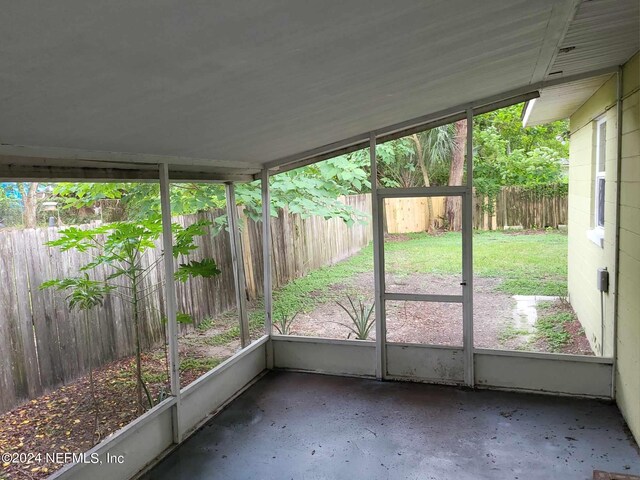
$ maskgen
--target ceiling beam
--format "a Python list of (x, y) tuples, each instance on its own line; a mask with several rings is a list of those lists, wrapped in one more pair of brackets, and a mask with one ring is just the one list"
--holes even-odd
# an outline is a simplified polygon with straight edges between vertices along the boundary
[(5, 144), (0, 146), (0, 156), (26, 157), (65, 161), (73, 166), (78, 161), (110, 162), (112, 164), (121, 164), (125, 169), (127, 164), (142, 164), (157, 165), (163, 163), (178, 166), (194, 166), (228, 168), (259, 171), (262, 167), (259, 163), (237, 160), (225, 160), (165, 155), (143, 154), (120, 152), (96, 151), (64, 148), (12, 145)]
[[(21, 157), (5, 155), (0, 155), (0, 181), (65, 181), (76, 182), (80, 181), (93, 182), (154, 182), (159, 181), (158, 164), (138, 164), (80, 160), (71, 165), (66, 159), (54, 159), (31, 157)], [(226, 182), (231, 181), (244, 182), (253, 181), (252, 172), (246, 173), (237, 169), (219, 169), (210, 167), (169, 165), (169, 175), (171, 180), (177, 182), (203, 183), (214, 182)]]

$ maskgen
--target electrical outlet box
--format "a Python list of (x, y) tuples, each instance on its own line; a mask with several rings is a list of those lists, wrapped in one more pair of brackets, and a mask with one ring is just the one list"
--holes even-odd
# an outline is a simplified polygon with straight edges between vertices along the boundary
[(598, 269), (597, 274), (597, 287), (600, 292), (607, 293), (609, 289), (609, 273), (606, 267)]

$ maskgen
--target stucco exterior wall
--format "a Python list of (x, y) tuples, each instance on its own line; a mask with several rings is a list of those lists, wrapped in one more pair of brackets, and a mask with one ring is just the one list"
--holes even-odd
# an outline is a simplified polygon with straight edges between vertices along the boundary
[[(597, 269), (606, 267), (609, 271), (613, 288), (615, 264), (615, 220), (617, 149), (616, 77), (614, 74), (570, 119), (570, 145), (568, 211), (568, 282), (569, 298), (594, 352), (599, 355), (613, 356), (614, 288), (601, 297), (596, 285)], [(595, 220), (595, 163), (596, 121), (606, 117), (606, 172), (604, 236), (602, 246), (592, 239)]]
[(617, 402), (626, 420), (636, 439), (640, 444), (640, 105), (640, 57), (638, 53), (624, 66), (623, 75), (622, 162), (621, 173), (620, 232), (620, 252), (618, 302), (618, 337), (616, 374), (617, 382)]

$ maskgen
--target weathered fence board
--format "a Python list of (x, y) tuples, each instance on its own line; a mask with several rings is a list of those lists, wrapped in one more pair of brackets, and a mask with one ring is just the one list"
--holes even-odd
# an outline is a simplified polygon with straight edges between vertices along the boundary
[[(20, 338), (23, 350), (22, 355), (25, 360), (24, 365), (28, 395), (32, 396), (38, 393), (41, 389), (40, 377), (39, 376), (35, 341), (33, 331), (33, 320), (30, 306), (30, 302), (22, 302), (17, 304), (19, 322)], [(14, 270), (13, 274), (15, 281), (16, 297), (21, 298), (30, 299), (28, 277), (25, 275), (19, 275), (18, 272), (27, 272), (27, 262), (25, 246), (25, 236), (24, 231), (19, 230), (11, 232), (12, 241), (14, 246)]]
[[(16, 401), (17, 394), (20, 390), (20, 386), (14, 385), (14, 375), (15, 371), (14, 364), (15, 355), (11, 339), (11, 330), (13, 322), (8, 322), (0, 321), (0, 353), (2, 361), (2, 366), (0, 374), (0, 386), (2, 394), (0, 398), (3, 408), (13, 405)], [(0, 284), (6, 285), (12, 282), (13, 269), (12, 260), (13, 260), (10, 235), (0, 239), (0, 248), (8, 254), (0, 256)], [(14, 318), (14, 314), (12, 304), (16, 298), (8, 293), (0, 297), (0, 319), (7, 319)]]
[[(91, 254), (74, 251), (64, 252), (44, 244), (59, 237), (58, 228), (0, 231), (0, 370), (0, 411), (4, 411), (49, 389), (73, 380), (87, 371), (89, 363), (88, 334), (82, 312), (68, 309), (65, 292), (38, 288), (45, 280), (79, 275), (81, 267), (90, 261)], [(304, 218), (280, 210), (278, 217), (271, 218), (273, 246), (274, 287), (278, 287), (319, 267), (337, 262), (353, 254), (369, 243), (372, 237), (370, 222), (349, 227), (340, 219)], [(179, 310), (191, 315), (196, 323), (234, 307), (236, 302), (229, 237), (227, 232), (215, 236), (209, 233), (196, 239), (199, 248), (180, 261), (199, 260), (210, 257), (216, 260), (223, 273), (211, 279), (193, 279), (177, 285), (176, 292)], [(115, 295), (109, 295), (101, 306), (90, 311), (89, 315), (92, 332), (92, 359), (94, 366), (131, 355), (135, 352), (135, 336), (131, 305)], [(262, 246), (261, 225), (248, 218), (239, 208), (248, 299), (256, 299), (262, 292)], [(160, 344), (165, 334), (162, 319), (165, 314), (164, 290), (160, 289), (142, 300), (139, 311), (142, 344), (146, 348)], [(144, 265), (156, 265), (142, 283), (145, 290), (164, 281), (161, 245), (159, 240), (155, 249), (148, 250), (142, 260)], [(173, 219), (185, 226), (199, 220), (214, 220), (225, 211), (210, 211)], [(344, 202), (362, 212), (371, 212), (371, 202), (368, 194), (343, 198)], [(92, 279), (105, 279), (112, 271), (103, 265), (89, 272)]]
[(516, 187), (502, 188), (496, 200), (496, 217), (500, 228), (508, 226), (521, 226), (525, 228), (544, 228), (549, 227), (556, 228), (560, 225), (567, 225), (568, 199), (566, 193), (556, 193), (550, 192), (542, 194)]

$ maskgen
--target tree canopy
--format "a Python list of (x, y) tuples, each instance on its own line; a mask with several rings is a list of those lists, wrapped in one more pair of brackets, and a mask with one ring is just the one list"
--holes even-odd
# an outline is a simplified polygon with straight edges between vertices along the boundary
[(490, 197), (495, 196), (502, 186), (518, 186), (530, 189), (539, 189), (551, 185), (566, 185), (568, 180), (564, 171), (562, 161), (568, 159), (568, 124), (566, 120), (558, 121), (544, 125), (524, 128), (520, 119), (522, 106), (516, 105), (479, 116), (474, 121), (474, 185), (477, 191)]
[[(338, 217), (351, 224), (363, 215), (338, 200), (340, 196), (360, 193), (370, 189), (368, 169), (364, 159), (351, 159), (346, 156), (340, 156), (323, 162), (275, 175), (270, 178), (271, 214), (276, 215), (279, 208), (287, 207), (289, 211), (306, 217), (314, 215), (330, 218)], [(63, 199), (64, 207), (77, 209), (94, 205), (104, 200), (115, 200), (120, 201), (127, 219), (147, 218), (150, 214), (159, 212), (159, 185), (152, 183), (62, 183), (55, 186), (53, 193)], [(171, 183), (172, 212), (177, 215), (193, 213), (212, 208), (222, 208), (226, 205), (224, 188), (221, 184)], [(255, 220), (261, 218), (261, 192), (260, 181), (236, 184), (236, 202), (245, 207), (248, 215)]]

